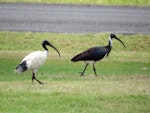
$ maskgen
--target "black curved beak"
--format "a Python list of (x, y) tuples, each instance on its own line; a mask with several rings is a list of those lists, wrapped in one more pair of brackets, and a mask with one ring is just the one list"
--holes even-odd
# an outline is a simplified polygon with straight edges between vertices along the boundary
[(125, 45), (120, 39), (115, 36), (114, 38), (121, 42), (124, 47), (125, 47)]
[(56, 47), (49, 43), (49, 47), (50, 46), (54, 49), (56, 50), (59, 55), (59, 57), (61, 57), (60, 53), (57, 49)]

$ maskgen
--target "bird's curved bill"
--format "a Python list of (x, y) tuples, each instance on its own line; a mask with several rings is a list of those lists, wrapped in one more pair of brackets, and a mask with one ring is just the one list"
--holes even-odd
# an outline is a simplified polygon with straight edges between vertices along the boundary
[(125, 44), (118, 38), (116, 37), (114, 38), (121, 42), (124, 47), (125, 47)]
[(48, 45), (50, 46), (54, 49), (56, 50), (59, 55), (59, 57), (61, 57), (60, 53), (56, 47), (51, 44)]

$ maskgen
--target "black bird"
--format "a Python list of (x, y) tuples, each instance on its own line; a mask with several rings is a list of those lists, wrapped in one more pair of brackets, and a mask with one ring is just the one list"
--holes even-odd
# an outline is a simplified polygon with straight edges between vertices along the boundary
[(110, 34), (109, 38), (109, 42), (107, 46), (99, 46), (90, 48), (86, 50), (81, 53), (80, 53), (71, 59), (71, 61), (75, 62), (80, 61), (84, 61), (86, 64), (84, 69), (82, 73), (81, 71), (81, 76), (83, 76), (86, 69), (89, 64), (90, 63), (94, 64), (93, 65), (93, 69), (96, 77), (97, 75), (95, 65), (94, 66), (95, 62), (96, 62), (102, 59), (107, 57), (109, 54), (112, 48), (112, 40), (113, 38), (116, 39), (122, 43), (124, 47), (125, 47), (124, 43), (118, 38), (117, 37), (115, 34)]

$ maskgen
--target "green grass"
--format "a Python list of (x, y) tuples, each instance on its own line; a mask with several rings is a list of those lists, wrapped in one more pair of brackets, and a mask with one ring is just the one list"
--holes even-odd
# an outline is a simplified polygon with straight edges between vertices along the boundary
[[(90, 47), (100, 45), (106, 45), (108, 42), (108, 37), (109, 33), (103, 34), (83, 34), (85, 35), (77, 34), (65, 34), (43, 33), (14, 32), (13, 32), (0, 32), (0, 101), (0, 113), (49, 113), (47, 112), (54, 113), (146, 113), (150, 112), (150, 107), (149, 109), (150, 101), (150, 51), (149, 47), (150, 43), (150, 35), (143, 35), (139, 34), (135, 35), (126, 35), (126, 36), (117, 34), (118, 37), (124, 42), (126, 46), (125, 48), (117, 41), (113, 39), (113, 48), (108, 58), (102, 61), (96, 63), (98, 77), (95, 77), (91, 64), (87, 69), (84, 77), (80, 77), (78, 72), (82, 71), (84, 67), (84, 64), (80, 62), (76, 63), (69, 62), (71, 58), (78, 53)], [(47, 61), (38, 71), (36, 75), (38, 79), (48, 84), (40, 85), (35, 81), (32, 86), (31, 79), (31, 74), (29, 70), (21, 74), (14, 73), (14, 69), (24, 56), (33, 51), (38, 50), (43, 50), (41, 43), (44, 39), (49, 40), (52, 44), (56, 46), (60, 52), (62, 56), (60, 59), (58, 55), (54, 50), (49, 47), (50, 53), (48, 57)]]
[(0, 2), (19, 2), (34, 3), (49, 3), (64, 4), (86, 4), (101, 5), (120, 5), (135, 6), (150, 6), (150, 0), (0, 0)]

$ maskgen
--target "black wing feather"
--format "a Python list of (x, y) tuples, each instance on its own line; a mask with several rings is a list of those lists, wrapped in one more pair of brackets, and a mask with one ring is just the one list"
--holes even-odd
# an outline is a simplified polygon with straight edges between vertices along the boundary
[(27, 70), (27, 66), (26, 61), (24, 61), (16, 67), (16, 71), (19, 71), (17, 72), (21, 73)]
[(100, 46), (98, 47), (94, 47), (87, 50), (81, 53), (80, 53), (71, 59), (71, 61), (75, 62), (80, 61), (87, 61), (88, 60), (97, 61), (101, 59), (106, 55), (108, 51), (106, 47), (104, 46)]

